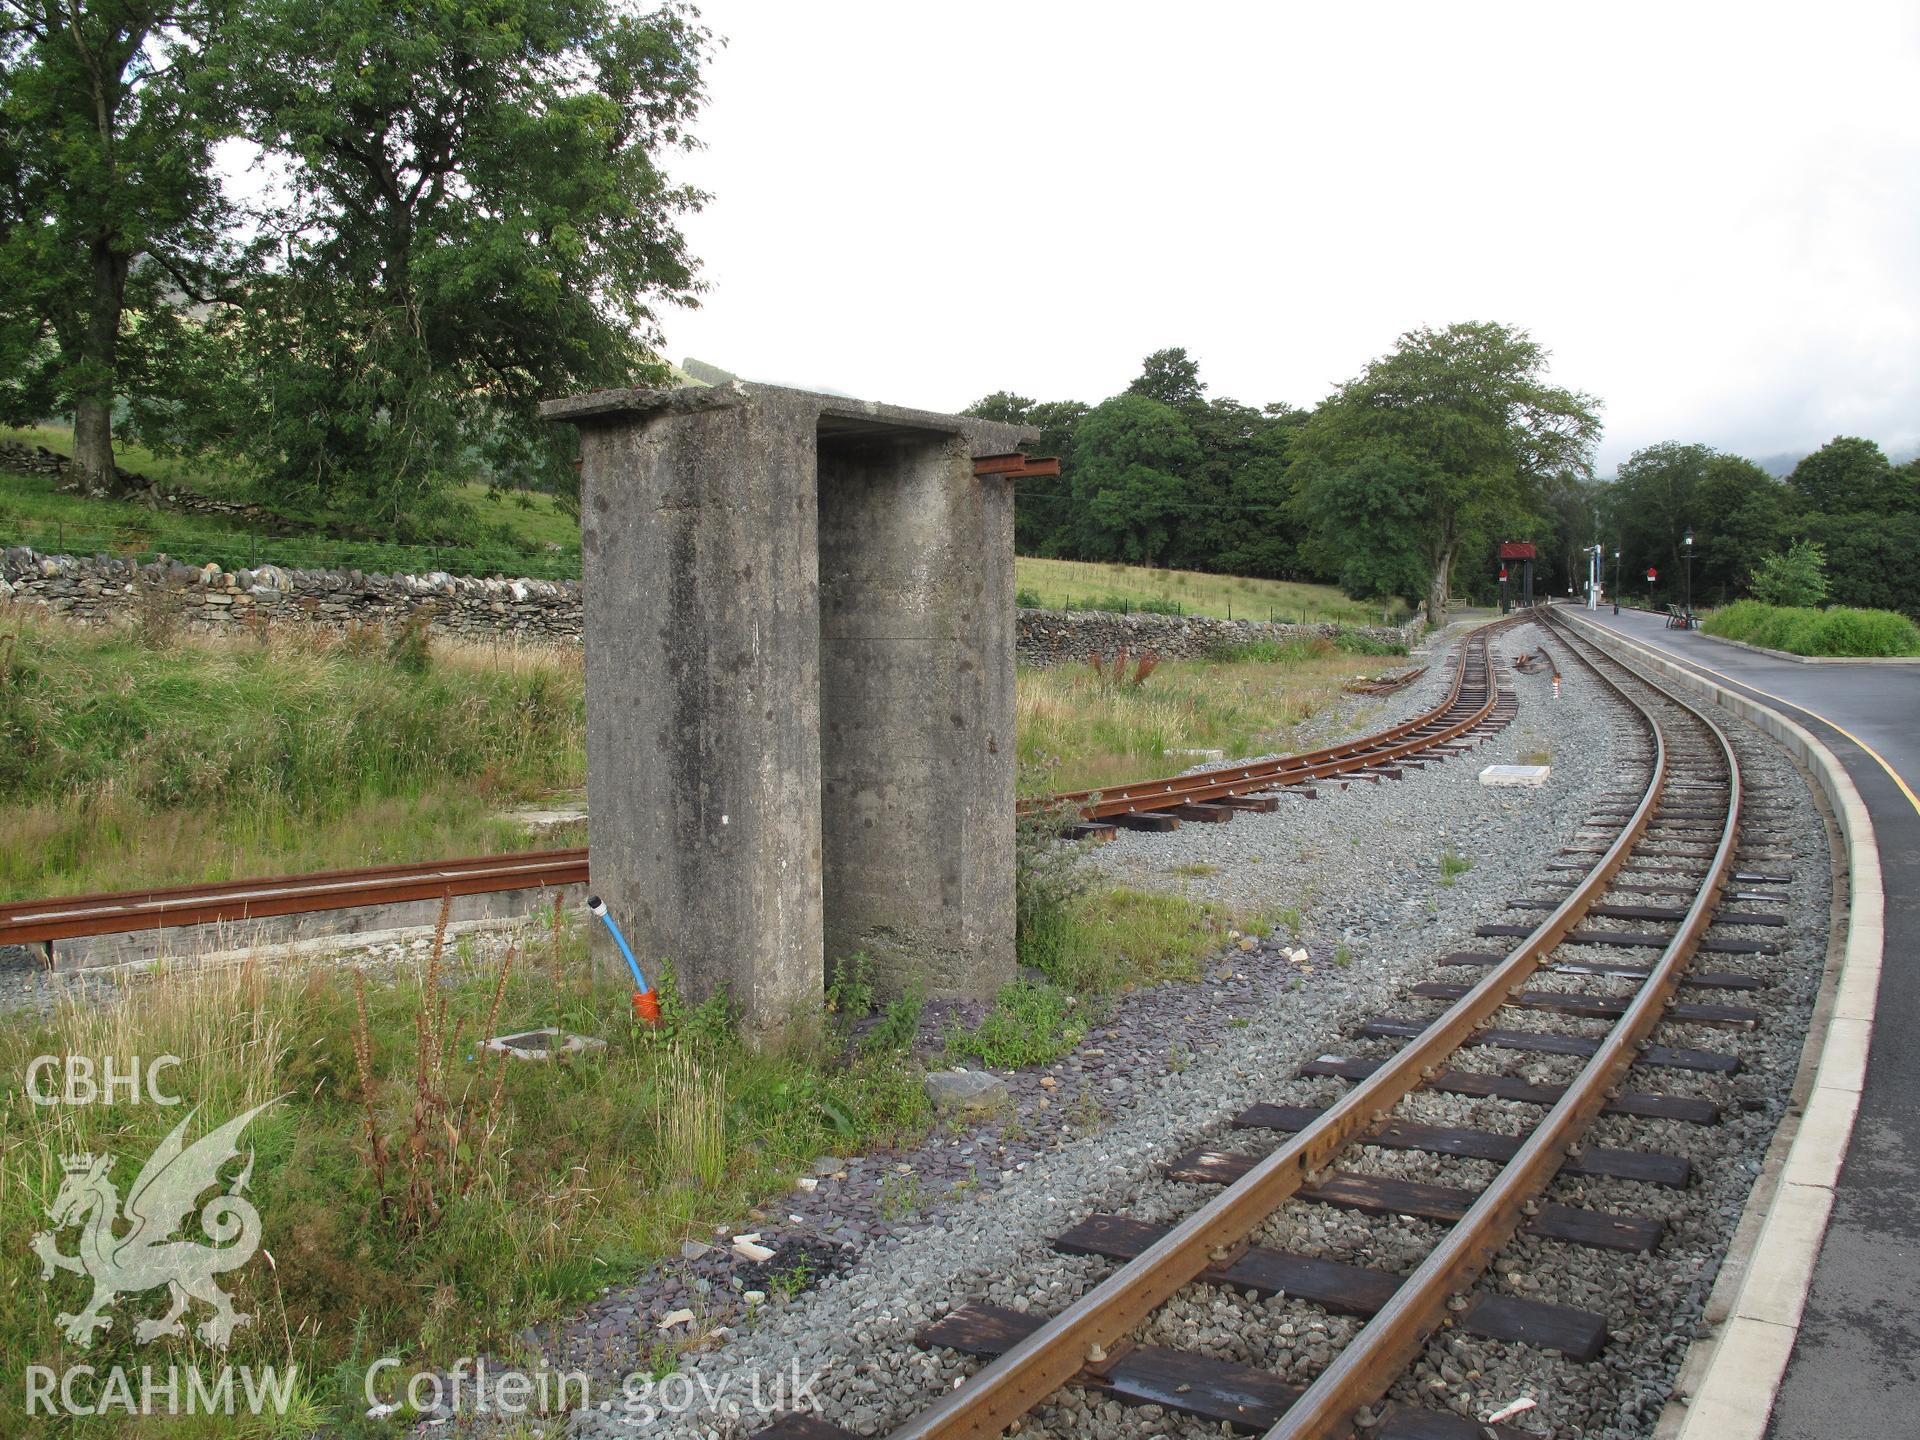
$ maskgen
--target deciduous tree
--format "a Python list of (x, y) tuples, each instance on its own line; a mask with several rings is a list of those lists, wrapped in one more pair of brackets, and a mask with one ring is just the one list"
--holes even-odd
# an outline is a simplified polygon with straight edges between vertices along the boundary
[(1454, 564), (1470, 539), (1480, 543), (1489, 524), (1531, 506), (1540, 485), (1552, 476), (1588, 476), (1599, 425), (1594, 398), (1546, 384), (1547, 352), (1523, 331), (1493, 323), (1462, 323), (1439, 330), (1420, 328), (1401, 336), (1396, 348), (1338, 390), (1301, 429), (1296, 440), (1296, 508), (1322, 553), (1341, 557), (1341, 566), (1369, 563), (1355, 550), (1374, 543), (1379, 531), (1362, 505), (1392, 477), (1401, 514), (1393, 523), (1397, 548), (1417, 552), (1431, 620), (1443, 621)]
[(645, 15), (616, 0), (253, 0), (222, 35), (213, 60), (244, 131), (287, 175), (272, 218), (277, 256), (224, 323), (242, 363), (224, 430), (245, 445), (270, 494), (398, 525), (445, 508), (451, 484), (506, 473), (564, 490), (572, 480), (563, 442), (536, 422), (536, 401), (568, 390), (659, 379), (657, 306), (693, 301), (695, 265), (676, 223), (704, 197), (665, 174), (665, 157), (692, 144), (687, 127), (703, 98), (701, 70), (709, 39), (693, 9), (673, 2)]
[(1188, 481), (1201, 460), (1199, 448), (1181, 415), (1171, 407), (1142, 395), (1124, 393), (1094, 408), (1077, 426), (1072, 481), (1081, 558), (1164, 565), (1179, 525), (1187, 518)]
[(1897, 487), (1893, 468), (1878, 444), (1860, 437), (1838, 436), (1800, 461), (1787, 480), (1805, 511), (1829, 514), (1869, 513), (1887, 508), (1893, 504)]
[(204, 282), (205, 266), (218, 249), (224, 214), (209, 160), (216, 134), (203, 93), (191, 83), (203, 39), (226, 11), (220, 0), (0, 0), (0, 414), (16, 423), (72, 412), (75, 463), (84, 488), (101, 493), (120, 489), (112, 441), (116, 402), (157, 384), (171, 344), (179, 338), (182, 294)]

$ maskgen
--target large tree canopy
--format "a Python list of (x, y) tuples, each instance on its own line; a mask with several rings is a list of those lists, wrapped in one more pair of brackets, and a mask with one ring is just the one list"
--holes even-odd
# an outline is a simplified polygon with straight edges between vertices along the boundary
[(1295, 439), (1295, 507), (1321, 555), (1339, 559), (1341, 572), (1375, 563), (1360, 552), (1377, 543), (1381, 510), (1376, 494), (1389, 474), (1401, 492), (1399, 532), (1417, 553), (1432, 621), (1443, 621), (1454, 565), (1466, 544), (1484, 544), (1492, 526), (1528, 515), (1545, 483), (1556, 477), (1588, 477), (1599, 426), (1594, 398), (1546, 384), (1547, 352), (1524, 332), (1494, 323), (1461, 323), (1439, 330), (1421, 328), (1402, 335), (1395, 349), (1338, 390), (1299, 431)]
[(1180, 413), (1159, 401), (1131, 393), (1112, 398), (1089, 412), (1076, 428), (1072, 482), (1083, 558), (1150, 564), (1164, 561), (1185, 511), (1188, 481), (1201, 459), (1199, 448)]
[(691, 143), (686, 128), (700, 101), (706, 31), (678, 4), (641, 16), (613, 0), (251, 0), (222, 32), (210, 62), (240, 128), (287, 176), (268, 224), (275, 248), (245, 297), (218, 320), (238, 362), (216, 430), (246, 447), (270, 495), (398, 524), (430, 514), (451, 483), (511, 473), (519, 483), (567, 484), (562, 441), (536, 424), (534, 402), (557, 391), (664, 377), (651, 356), (658, 304), (691, 301), (695, 270), (675, 220), (703, 199), (662, 172), (661, 155)]
[(1306, 417), (1283, 403), (1256, 409), (1224, 396), (1208, 400), (1197, 364), (1182, 348), (1151, 353), (1127, 390), (1096, 409), (1074, 401), (1040, 402), (1003, 390), (977, 401), (966, 413), (1040, 429), (1034, 452), (1061, 456), (1062, 480), (1024, 484), (1017, 491), (1016, 543), (1023, 554), (1089, 559), (1128, 558), (1140, 563), (1262, 576), (1295, 574), (1299, 559), (1288, 515), (1287, 451), (1290, 434)]
[(1603, 487), (1604, 535), (1623, 552), (1624, 574), (1638, 576), (1651, 564), (1661, 573), (1663, 592), (1679, 595), (1685, 572), (1685, 534), (1693, 532), (1694, 599), (1722, 602), (1747, 587), (1756, 566), (1782, 542), (1790, 498), (1787, 488), (1751, 462), (1698, 444), (1663, 442), (1638, 450), (1619, 466), (1615, 479)]
[(1805, 511), (1831, 514), (1869, 513), (1893, 506), (1899, 488), (1892, 465), (1876, 442), (1857, 437), (1839, 436), (1801, 460), (1787, 479)]
[(101, 492), (117, 488), (111, 422), (118, 398), (158, 388), (180, 326), (179, 298), (216, 246), (224, 216), (208, 159), (214, 130), (192, 85), (197, 45), (225, 10), (216, 0), (0, 0), (0, 417), (19, 424), (66, 410), (74, 415), (74, 457), (85, 487)]

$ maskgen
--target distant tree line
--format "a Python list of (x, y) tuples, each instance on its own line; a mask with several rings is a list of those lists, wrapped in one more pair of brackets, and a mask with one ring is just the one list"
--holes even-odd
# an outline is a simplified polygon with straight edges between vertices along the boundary
[(1609, 481), (1593, 476), (1598, 401), (1546, 383), (1547, 353), (1522, 330), (1479, 322), (1412, 331), (1314, 410), (1209, 397), (1197, 364), (1183, 348), (1154, 352), (1124, 392), (1093, 406), (995, 392), (968, 413), (1037, 427), (1035, 451), (1062, 457), (1061, 479), (1024, 483), (1017, 493), (1016, 544), (1023, 554), (1337, 583), (1352, 596), (1424, 598), (1436, 616), (1450, 594), (1488, 603), (1498, 597), (1498, 541), (1536, 543), (1536, 594), (1584, 594), (1588, 546), (1602, 547), (1602, 587), (1666, 603), (1684, 591), (1684, 535), (1692, 529), (1694, 603), (1717, 604), (1750, 593), (1769, 558), (1782, 563), (1796, 541), (1825, 556), (1826, 599), (1920, 616), (1920, 459), (1895, 467), (1873, 441), (1841, 436), (1805, 458), (1783, 482), (1750, 461), (1695, 444), (1663, 443), (1635, 452)]
[(1035, 449), (1062, 456), (1063, 477), (1018, 491), (1016, 541), (1022, 553), (1337, 583), (1354, 597), (1426, 598), (1432, 615), (1443, 615), (1461, 562), (1485, 556), (1498, 539), (1531, 537), (1552, 525), (1563, 495), (1591, 477), (1591, 450), (1599, 430), (1593, 399), (1545, 383), (1546, 352), (1523, 331), (1486, 323), (1414, 330), (1311, 413), (1277, 402), (1257, 409), (1227, 398), (1208, 399), (1195, 362), (1183, 348), (1155, 352), (1126, 391), (1092, 407), (997, 392), (971, 407), (975, 415), (1033, 425), (1043, 433)]
[(1826, 599), (1843, 605), (1893, 610), (1920, 618), (1920, 458), (1895, 466), (1872, 440), (1841, 435), (1801, 460), (1783, 482), (1753, 463), (1699, 444), (1663, 443), (1640, 450), (1619, 466), (1616, 478), (1591, 492), (1591, 534), (1606, 547), (1609, 567), (1613, 548), (1621, 549), (1625, 594), (1645, 594), (1645, 568), (1659, 571), (1656, 593), (1665, 600), (1680, 596), (1684, 581), (1684, 535), (1693, 531), (1693, 598), (1696, 605), (1720, 604), (1750, 593), (1770, 558), (1787, 554), (1796, 542), (1809, 542), (1825, 557)]
[[(536, 422), (536, 399), (572, 389), (661, 380), (655, 307), (690, 301), (697, 283), (676, 219), (705, 198), (665, 174), (663, 157), (688, 146), (710, 39), (692, 8), (672, 0), (648, 12), (611, 0), (0, 0), (0, 422), (72, 414), (76, 466), (89, 490), (115, 493), (114, 434), (132, 432), (156, 448), (225, 456), (270, 502), (350, 516), (394, 539), (460, 525), (459, 485), (510, 475), (516, 485), (566, 492), (572, 483), (568, 440)], [(222, 192), (214, 164), (217, 155), (253, 157), (249, 201)]]

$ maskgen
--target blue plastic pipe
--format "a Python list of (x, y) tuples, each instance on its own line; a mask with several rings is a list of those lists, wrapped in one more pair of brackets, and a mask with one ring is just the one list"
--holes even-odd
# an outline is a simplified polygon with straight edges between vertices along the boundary
[(596, 895), (588, 897), (587, 905), (589, 912), (605, 924), (619, 948), (631, 972), (638, 992), (647, 993), (650, 989), (628, 944), (602, 899)]

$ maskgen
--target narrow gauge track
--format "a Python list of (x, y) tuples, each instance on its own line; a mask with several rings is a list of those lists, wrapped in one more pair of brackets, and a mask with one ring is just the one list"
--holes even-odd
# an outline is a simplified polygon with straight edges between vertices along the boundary
[(1279, 758), (1095, 790), (1062, 793), (1026, 802), (1018, 808), (1022, 815), (1060, 810), (1077, 814), (1084, 825), (1118, 824), (1141, 829), (1172, 830), (1183, 820), (1227, 822), (1238, 809), (1273, 810), (1279, 802), (1269, 791), (1295, 789), (1311, 795), (1313, 782), (1343, 776), (1398, 778), (1399, 763), (1421, 763), (1416, 757), (1443, 759), (1463, 751), (1467, 737), (1482, 738), (1506, 726), (1514, 712), (1514, 697), (1501, 688), (1491, 646), (1492, 638), (1525, 618), (1517, 616), (1477, 629), (1461, 643), (1451, 686), (1443, 703), (1422, 715), (1367, 736)]
[[(1377, 1017), (1359, 1034), (1408, 1042), (1384, 1060), (1321, 1056), (1300, 1073), (1352, 1081), (1340, 1100), (1324, 1109), (1255, 1104), (1232, 1123), (1291, 1135), (1263, 1157), (1192, 1148), (1169, 1166), (1169, 1178), (1225, 1188), (1173, 1226), (1095, 1214), (1054, 1239), (1055, 1249), (1122, 1262), (1106, 1279), (1054, 1316), (967, 1303), (921, 1332), (917, 1341), (988, 1361), (963, 1384), (889, 1432), (890, 1440), (1001, 1435), (1063, 1386), (1289, 1440), (1349, 1435), (1445, 1325), (1491, 1340), (1542, 1346), (1588, 1361), (1607, 1344), (1608, 1316), (1474, 1290), (1477, 1279), (1523, 1228), (1535, 1239), (1625, 1253), (1654, 1250), (1664, 1231), (1661, 1220), (1548, 1202), (1547, 1190), (1559, 1174), (1671, 1186), (1689, 1184), (1691, 1165), (1680, 1155), (1581, 1144), (1596, 1116), (1711, 1125), (1719, 1114), (1708, 1100), (1659, 1092), (1661, 1070), (1737, 1071), (1736, 1052), (1654, 1044), (1663, 1022), (1746, 1030), (1763, 1018), (1749, 1006), (1698, 1001), (1763, 988), (1757, 977), (1692, 968), (1697, 954), (1776, 953), (1771, 942), (1715, 937), (1710, 926), (1784, 925), (1785, 916), (1734, 908), (1791, 877), (1737, 869), (1742, 824), (1740, 764), (1724, 731), (1694, 706), (1562, 634), (1558, 642), (1638, 714), (1651, 757), (1643, 787), (1599, 800), (1585, 829), (1600, 835), (1576, 842), (1547, 867), (1567, 885), (1548, 910), (1537, 922), (1483, 924), (1478, 934), (1515, 941), (1505, 955), (1468, 951), (1443, 959), (1456, 972), (1482, 970), (1476, 984), (1420, 983), (1410, 993), (1448, 1005), (1431, 1023)], [(1196, 1280), (1370, 1318), (1304, 1389), (1254, 1367), (1129, 1338), (1164, 1303)], [(1331, 1205), (1367, 1216), (1416, 1216), (1450, 1228), (1405, 1277), (1255, 1243), (1255, 1232), (1288, 1205)], [(1544, 1110), (1543, 1118), (1521, 1134), (1436, 1127), (1394, 1114), (1420, 1090)], [(1367, 1147), (1499, 1163), (1498, 1175), (1479, 1192), (1351, 1169)], [(1538, 1440), (1536, 1433), (1416, 1406), (1394, 1406), (1367, 1433), (1382, 1440)], [(1553, 1086), (1449, 1062), (1470, 1047), (1584, 1058), (1572, 1083)], [(798, 1413), (760, 1433), (768, 1440), (843, 1440), (854, 1433)], [(1650, 964), (1585, 958), (1600, 946), (1655, 954)], [(1588, 992), (1584, 976), (1637, 982), (1630, 996)], [(1526, 1011), (1552, 1013), (1559, 1028), (1523, 1028)], [(1551, 972), (1551, 988), (1527, 988)]]
[[(555, 889), (588, 882), (588, 850), (573, 848), (172, 887), (0, 903), (0, 945), (46, 944), (53, 941), (524, 889)], [(1285, 788), (1311, 797), (1313, 781), (1342, 776), (1371, 779), (1398, 778), (1400, 765), (1447, 757), (1504, 727), (1514, 714), (1514, 697), (1500, 688), (1489, 645), (1490, 634), (1516, 622), (1509, 620), (1479, 630), (1462, 643), (1452, 684), (1444, 703), (1414, 719), (1362, 738), (1280, 759), (1116, 788), (1049, 797), (1021, 806), (1023, 814), (1073, 805), (1083, 819), (1078, 833), (1098, 833), (1102, 824), (1156, 830), (1175, 830), (1183, 820), (1224, 822), (1241, 809), (1271, 811), (1281, 802), (1268, 791)]]

